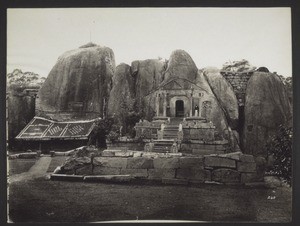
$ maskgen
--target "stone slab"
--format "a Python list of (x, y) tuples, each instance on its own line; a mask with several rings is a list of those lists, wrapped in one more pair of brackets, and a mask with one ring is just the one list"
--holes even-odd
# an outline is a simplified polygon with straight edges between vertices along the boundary
[(101, 154), (102, 157), (114, 157), (115, 156), (115, 152), (112, 152), (104, 150)]
[(157, 169), (174, 169), (179, 167), (179, 158), (177, 157), (171, 157), (169, 158), (156, 158), (153, 160), (154, 168)]
[(219, 155), (217, 156), (222, 157), (229, 158), (235, 160), (240, 160), (242, 153), (240, 152), (231, 152), (233, 153), (228, 153)]
[(94, 166), (93, 171), (93, 175), (116, 175), (120, 174), (121, 169), (119, 168), (102, 167), (100, 167), (102, 166)]
[(238, 162), (237, 165), (237, 170), (240, 172), (256, 172), (256, 163), (254, 162)]
[(134, 178), (130, 175), (104, 175), (102, 176), (85, 176), (83, 179), (84, 182), (90, 182), (94, 181), (100, 182), (104, 181), (103, 182), (107, 181), (114, 182), (128, 182), (132, 180)]
[(175, 169), (148, 169), (148, 178), (150, 179), (154, 179), (171, 178), (175, 178)]
[(166, 178), (162, 178), (162, 183), (166, 184), (181, 185), (186, 185), (188, 184), (188, 180), (184, 179), (174, 179)]
[(80, 175), (75, 175), (59, 174), (51, 174), (50, 179), (53, 180), (71, 181), (82, 181), (84, 176)]
[(127, 169), (149, 169), (154, 168), (154, 166), (153, 159), (149, 158), (141, 157), (136, 157), (132, 158), (128, 158), (127, 161)]
[(240, 157), (240, 161), (245, 162), (255, 162), (253, 155), (242, 154)]
[(33, 152), (34, 153), (20, 153), (18, 156), (18, 158), (27, 159), (32, 159), (37, 157), (37, 153)]
[(133, 157), (133, 152), (131, 151), (119, 151), (114, 153), (116, 157)]
[(147, 169), (121, 169), (120, 174), (127, 174), (137, 178), (146, 178), (148, 177), (148, 173)]
[(186, 168), (197, 167), (202, 168), (204, 165), (204, 158), (202, 157), (181, 157), (183, 158), (179, 158), (179, 168)]
[(197, 168), (184, 168), (182, 169), (176, 169), (176, 178), (180, 179), (197, 180), (202, 181), (204, 182), (206, 180), (211, 180), (211, 172), (208, 170), (201, 169)]
[(196, 149), (192, 149), (192, 153), (195, 155), (204, 156), (202, 155), (217, 154), (223, 154), (224, 152), (225, 151), (214, 150), (210, 150)]
[(240, 173), (238, 171), (230, 169), (217, 169), (212, 171), (212, 176), (211, 180), (213, 181), (225, 183), (239, 183), (240, 181)]
[(204, 162), (205, 166), (214, 167), (221, 167), (232, 168), (236, 168), (236, 161), (232, 159), (225, 158), (216, 156), (205, 156)]
[(127, 166), (127, 158), (117, 157), (95, 157), (93, 160), (93, 164), (96, 166), (110, 167), (113, 168), (126, 168)]

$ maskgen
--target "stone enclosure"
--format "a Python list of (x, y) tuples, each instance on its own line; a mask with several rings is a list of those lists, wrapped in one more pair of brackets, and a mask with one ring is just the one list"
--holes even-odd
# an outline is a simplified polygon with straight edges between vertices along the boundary
[(238, 184), (245, 184), (255, 182), (263, 181), (263, 170), (260, 164), (255, 162), (254, 156), (246, 155), (238, 152), (227, 154), (219, 154), (199, 156), (185, 156), (181, 153), (160, 153), (133, 151), (111, 150), (104, 150), (99, 157), (95, 157), (91, 156), (77, 157), (74, 164), (74, 159), (70, 158), (61, 169), (61, 173), (67, 174), (84, 175), (129, 175), (134, 179), (154, 180), (164, 183), (176, 184), (211, 183)]

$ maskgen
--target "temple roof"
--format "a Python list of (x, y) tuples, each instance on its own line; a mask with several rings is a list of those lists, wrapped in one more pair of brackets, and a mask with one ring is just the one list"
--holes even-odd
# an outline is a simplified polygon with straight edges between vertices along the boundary
[(50, 140), (54, 139), (65, 140), (81, 140), (88, 139), (88, 137), (94, 128), (95, 126), (95, 122), (100, 119), (73, 121), (69, 121), (59, 122), (40, 117), (34, 117), (22, 131), (18, 135), (15, 139), (22, 140)]
[(183, 78), (175, 78), (171, 79), (166, 82), (164, 82), (161, 84), (155, 89), (151, 91), (148, 95), (157, 91), (158, 90), (185, 90), (196, 89), (201, 90), (207, 92), (207, 90), (201, 87), (194, 82), (190, 81), (189, 79)]

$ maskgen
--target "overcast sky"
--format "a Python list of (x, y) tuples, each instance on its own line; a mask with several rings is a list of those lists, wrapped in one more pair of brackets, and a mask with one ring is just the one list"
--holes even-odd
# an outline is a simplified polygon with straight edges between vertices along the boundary
[(37, 73), (43, 76), (47, 76), (61, 54), (67, 51), (78, 47), (91, 41), (100, 45), (110, 47), (114, 52), (117, 65), (123, 62), (129, 64), (134, 60), (152, 59), (159, 57), (168, 59), (173, 50), (182, 49), (189, 53), (199, 68), (210, 66), (221, 68), (224, 63), (228, 61), (247, 59), (254, 66), (266, 66), (270, 71), (287, 76), (292, 76), (291, 53), (291, 16), (289, 8), (92, 8), (70, 9), (8, 9), (7, 40), (7, 73), (16, 68)]

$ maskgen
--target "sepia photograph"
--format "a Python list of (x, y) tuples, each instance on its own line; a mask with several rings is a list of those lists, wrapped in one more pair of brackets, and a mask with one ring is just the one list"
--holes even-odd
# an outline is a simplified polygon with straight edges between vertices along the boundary
[(290, 7), (112, 7), (92, 8), (7, 8), (6, 117), (7, 193), (7, 223), (103, 223), (107, 222), (176, 223), (181, 222), (292, 223), (293, 179), (292, 175), (293, 117), (292, 24), (292, 12)]

